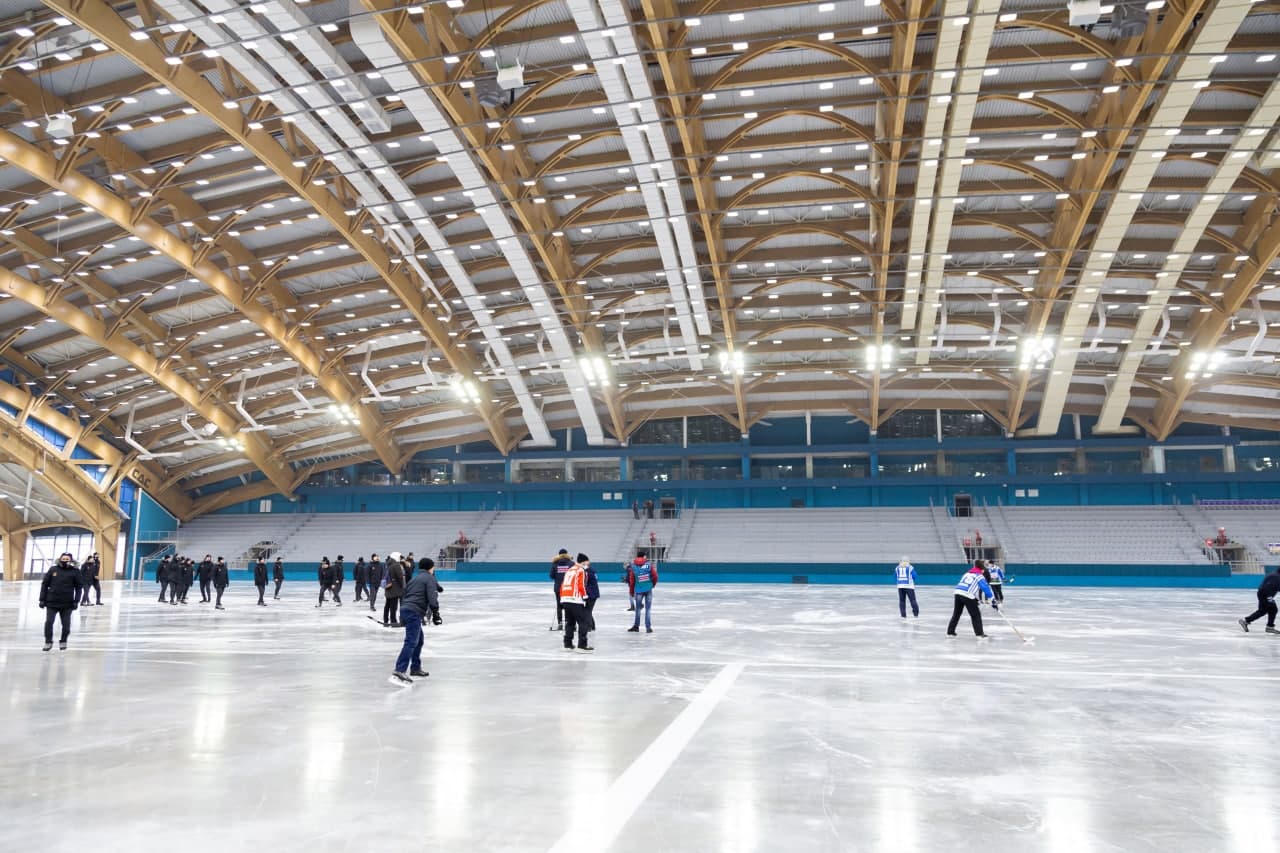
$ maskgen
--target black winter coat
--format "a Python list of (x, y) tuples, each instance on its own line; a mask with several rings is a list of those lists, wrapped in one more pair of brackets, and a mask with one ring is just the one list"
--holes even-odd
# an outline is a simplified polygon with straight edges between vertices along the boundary
[(341, 585), (345, 580), (345, 565), (343, 561), (340, 560), (333, 563), (332, 565), (334, 576), (334, 581), (337, 585)]
[(384, 575), (384, 568), (381, 561), (374, 561), (368, 564), (368, 582), (370, 586), (376, 587), (380, 586)]
[(199, 566), (198, 577), (201, 582), (206, 582), (212, 577), (214, 565), (212, 561), (207, 560), (200, 562)]
[(268, 579), (268, 571), (265, 563), (259, 562), (254, 565), (253, 569), (254, 581), (255, 585), (262, 586), (266, 586)]
[(80, 572), (73, 563), (59, 563), (47, 571), (42, 581), (39, 596), (39, 606), (60, 609), (68, 607), (73, 609), (77, 607), (83, 587)]
[(368, 573), (369, 575), (367, 564), (362, 560), (358, 560), (354, 569), (354, 579), (357, 584), (368, 581)]
[(403, 567), (399, 562), (392, 561), (389, 566), (389, 578), (385, 594), (387, 598), (398, 598), (403, 596), (405, 592), (405, 575)]
[(321, 586), (327, 588), (332, 586), (335, 581), (335, 574), (332, 565), (322, 565), (318, 570), (318, 577)]
[(219, 562), (214, 565), (212, 572), (213, 584), (218, 589), (223, 589), (227, 587), (229, 583), (229, 579), (228, 568), (225, 562)]
[(285, 576), (283, 563), (277, 560), (273, 566), (273, 580), (283, 580)]

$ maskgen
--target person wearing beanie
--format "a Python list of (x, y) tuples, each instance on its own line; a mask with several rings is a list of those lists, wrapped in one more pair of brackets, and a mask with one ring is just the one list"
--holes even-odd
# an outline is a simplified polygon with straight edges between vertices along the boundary
[(353, 570), (353, 577), (356, 589), (355, 598), (357, 602), (363, 600), (367, 591), (368, 569), (363, 556), (358, 557)]
[(285, 578), (284, 566), (282, 557), (277, 556), (273, 568), (273, 579), (275, 584), (274, 595), (274, 599), (278, 600), (280, 597), (280, 591)]
[(367, 566), (368, 581), (367, 594), (370, 606), (370, 610), (376, 613), (376, 603), (378, 592), (382, 587), (385, 576), (384, 567), (377, 553), (373, 553)]
[(440, 615), (438, 594), (444, 590), (435, 575), (435, 561), (430, 558), (423, 558), (417, 562), (418, 572), (430, 575), (431, 582), (426, 585), (429, 613), (424, 613), (424, 623), (429, 618), (433, 625), (439, 626), (443, 623)]
[(339, 554), (332, 566), (334, 575), (333, 594), (336, 603), (341, 607), (340, 595), (345, 579), (345, 565), (343, 555)]
[(201, 603), (208, 603), (212, 601), (211, 586), (214, 569), (214, 562), (210, 554), (206, 554), (198, 567), (198, 571), (197, 575), (199, 583), (201, 595)]
[(1274, 634), (1280, 633), (1280, 629), (1276, 629), (1277, 605), (1274, 599), (1280, 591), (1280, 568), (1277, 569), (1264, 577), (1256, 592), (1258, 604), (1257, 609), (1249, 615), (1239, 620), (1238, 623), (1244, 631), (1248, 633), (1250, 624), (1265, 615), (1267, 619), (1266, 632)]
[(652, 593), (658, 582), (657, 567), (649, 563), (646, 551), (640, 550), (632, 562), (629, 577), (629, 583), (635, 598), (635, 613), (633, 625), (627, 632), (638, 632), (642, 612), (643, 612), (646, 633), (652, 633), (650, 617), (651, 611)]
[[(405, 630), (405, 638), (389, 682), (397, 686), (410, 686), (415, 678), (427, 677), (429, 673), (422, 668), (421, 654), (424, 643), (422, 624), (426, 615), (432, 612), (432, 602), (437, 601), (434, 608), (438, 609), (437, 590), (438, 584), (432, 571), (435, 562), (425, 557), (419, 566), (421, 570), (405, 583), (400, 599), (400, 620)], [(391, 554), (393, 571), (403, 572), (403, 566), (397, 554)], [(392, 588), (388, 585), (388, 594)]]
[(915, 591), (917, 579), (916, 573), (907, 556), (903, 556), (895, 569), (895, 576), (898, 593), (900, 614), (901, 618), (906, 619), (906, 605), (909, 599), (914, 619), (919, 614)]
[(257, 604), (260, 606), (266, 606), (264, 598), (265, 590), (268, 580), (268, 571), (264, 557), (259, 557), (253, 567), (253, 573), (254, 583), (258, 590), (259, 598)]
[(983, 574), (985, 568), (983, 559), (975, 559), (974, 564), (962, 577), (955, 588), (953, 613), (947, 628), (947, 636), (954, 637), (962, 612), (968, 611), (975, 635), (980, 638), (985, 638), (979, 604), (980, 600), (990, 602), (992, 607), (998, 610), (998, 605), (994, 599), (994, 595)]
[(596, 631), (596, 626), (593, 612), (600, 595), (599, 581), (596, 571), (591, 567), (589, 559), (584, 565), (585, 579), (585, 612), (588, 631)]
[(56, 618), (60, 619), (61, 631), (59, 649), (65, 651), (70, 631), (71, 614), (79, 605), (83, 588), (80, 571), (71, 554), (63, 553), (57, 563), (46, 572), (42, 580), (39, 593), (39, 607), (46, 610), (44, 628), (44, 652), (52, 648), (53, 625)]
[(566, 548), (561, 548), (558, 554), (552, 561), (549, 576), (553, 584), (553, 591), (555, 595), (556, 607), (556, 622), (549, 630), (559, 631), (564, 629), (564, 611), (561, 605), (561, 599), (564, 576), (574, 563)]
[(228, 567), (224, 559), (220, 555), (214, 565), (212, 579), (214, 589), (216, 596), (215, 609), (221, 610), (225, 609), (221, 603), (223, 594), (226, 588), (229, 584), (229, 576)]
[[(334, 573), (329, 559), (325, 555), (322, 559), (318, 567), (317, 574), (319, 586), (318, 603), (316, 606), (318, 608), (322, 607), (325, 597), (325, 593), (332, 590), (334, 583)], [(337, 601), (336, 594), (335, 595), (335, 601)], [(340, 600), (338, 604), (340, 607)]]
[(563, 574), (563, 579), (558, 603), (564, 614), (564, 628), (563, 643), (566, 650), (573, 650), (575, 630), (577, 635), (578, 649), (582, 651), (593, 651), (588, 642), (589, 622), (586, 604), (587, 593), (586, 584), (586, 571), (590, 561), (586, 554), (579, 553), (576, 561), (570, 563)]

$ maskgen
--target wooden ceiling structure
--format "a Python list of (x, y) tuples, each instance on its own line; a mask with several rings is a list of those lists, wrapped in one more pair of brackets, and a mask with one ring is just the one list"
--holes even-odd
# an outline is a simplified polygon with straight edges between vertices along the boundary
[[(12, 0), (0, 27), (0, 362), (14, 373), (5, 404), (69, 435), (62, 462), (83, 445), (110, 470), (99, 491), (131, 475), (184, 518), (260, 494), (289, 493), (314, 472), (369, 459), (398, 471), (419, 451), (484, 439), (503, 450), (547, 444), (551, 430), (582, 426), (591, 445), (615, 446), (648, 418), (713, 412), (744, 430), (767, 414), (845, 412), (875, 427), (895, 411), (930, 406), (982, 410), (1013, 434), (1053, 434), (1064, 412), (1098, 415), (1098, 434), (1140, 431), (1162, 439), (1184, 421), (1274, 429), (1280, 422), (1276, 289), (1280, 254), (1280, 3), (1190, 0), (1103, 4), (1096, 24), (1073, 26), (1066, 5), (1028, 0), (697, 0), (338, 0)], [(244, 484), (201, 495), (233, 477)]]

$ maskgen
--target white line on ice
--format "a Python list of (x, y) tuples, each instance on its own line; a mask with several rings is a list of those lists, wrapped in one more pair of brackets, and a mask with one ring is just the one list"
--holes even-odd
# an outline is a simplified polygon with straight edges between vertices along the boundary
[(567, 832), (550, 849), (550, 853), (587, 853), (607, 849), (726, 694), (744, 669), (742, 662), (726, 665), (707, 686), (608, 788), (592, 805), (573, 808), (581, 817), (572, 822)]

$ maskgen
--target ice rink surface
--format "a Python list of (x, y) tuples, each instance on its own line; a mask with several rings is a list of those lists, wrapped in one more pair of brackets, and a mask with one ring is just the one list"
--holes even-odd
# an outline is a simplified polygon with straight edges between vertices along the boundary
[(445, 584), (442, 627), (427, 629), (427, 678), (406, 689), (386, 683), (403, 633), (372, 622), (344, 589), (346, 607), (315, 610), (315, 585), (287, 582), (283, 601), (257, 608), (251, 586), (235, 583), (219, 613), (211, 605), (159, 606), (154, 584), (106, 584), (104, 606), (78, 610), (68, 652), (43, 652), (35, 583), (0, 586), (0, 851), (105, 851), (556, 851), (788, 851), (1095, 853), (1118, 851), (1273, 853), (1280, 849), (1280, 636), (1241, 632), (1234, 620), (1254, 608), (1253, 592), (1009, 587), (1007, 612), (1034, 643), (1024, 645), (985, 607), (991, 641), (976, 641), (965, 620), (956, 639), (943, 636), (953, 597), (947, 587), (921, 588), (919, 620), (899, 620), (894, 587), (661, 585), (655, 593), (654, 634), (630, 634), (624, 587), (603, 576), (593, 653), (566, 652), (551, 631), (552, 597), (542, 584)]

